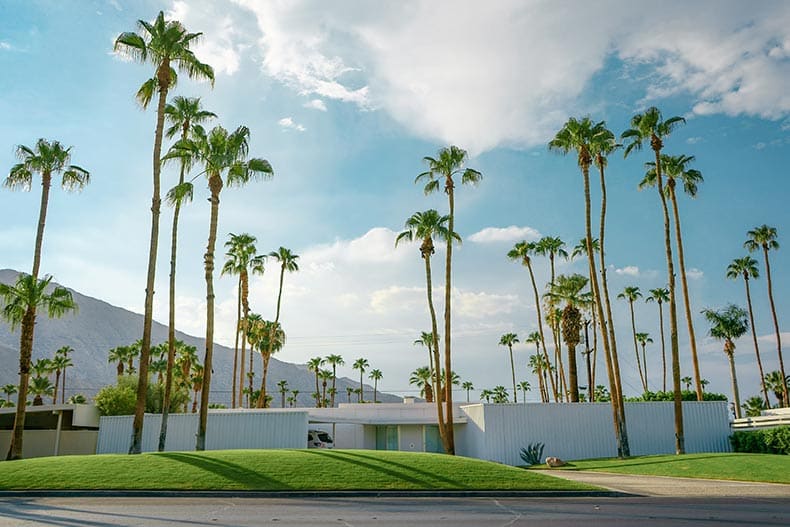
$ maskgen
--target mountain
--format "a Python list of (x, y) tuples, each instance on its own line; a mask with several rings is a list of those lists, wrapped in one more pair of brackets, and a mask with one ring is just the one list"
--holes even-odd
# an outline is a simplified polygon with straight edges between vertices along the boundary
[[(114, 383), (116, 375), (115, 364), (108, 364), (108, 350), (118, 346), (131, 344), (142, 337), (143, 316), (70, 289), (79, 308), (77, 314), (68, 314), (60, 319), (49, 319), (39, 312), (37, 319), (33, 355), (33, 359), (51, 357), (59, 347), (70, 346), (75, 350), (71, 356), (75, 366), (67, 370), (66, 397), (78, 392), (92, 397), (102, 386)], [(278, 380), (286, 379), (290, 390), (299, 390), (298, 406), (311, 406), (315, 404), (310, 394), (315, 391), (315, 376), (305, 366), (284, 362), (272, 357), (269, 367), (267, 391), (274, 396), (272, 407), (279, 407), (281, 399), (276, 387)], [(231, 374), (234, 349), (214, 343), (213, 371), (210, 401), (230, 406), (231, 394)], [(0, 385), (18, 384), (19, 327), (12, 333), (6, 321), (0, 321)], [(336, 401), (346, 402), (346, 387), (358, 388), (358, 382), (346, 377), (337, 379)], [(206, 340), (176, 331), (177, 338), (197, 348), (202, 363)], [(167, 326), (154, 321), (152, 332), (152, 344), (167, 341)], [(4, 268), (0, 273), (0, 283), (14, 283), (19, 272)], [(402, 398), (381, 392), (378, 399), (383, 402), (399, 402)], [(259, 388), (261, 365), (260, 357), (256, 357), (255, 367), (256, 375), (255, 388)], [(373, 387), (365, 385), (366, 398), (372, 398)]]

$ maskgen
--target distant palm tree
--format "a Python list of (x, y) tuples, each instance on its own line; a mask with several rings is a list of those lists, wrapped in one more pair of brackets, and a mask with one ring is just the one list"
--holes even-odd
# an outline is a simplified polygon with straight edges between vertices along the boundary
[[(325, 359), (321, 357), (316, 357), (311, 359), (307, 363), (307, 369), (315, 373), (315, 386), (316, 390), (315, 393), (320, 393), (319, 386), (319, 371), (321, 370), (321, 366), (325, 363)], [(317, 407), (320, 408), (320, 401), (317, 400)]]
[(645, 349), (647, 344), (653, 342), (648, 333), (642, 332), (637, 332), (635, 335), (636, 340), (642, 348), (642, 361), (644, 369), (644, 377), (645, 391), (649, 390), (648, 370), (647, 365), (646, 354)]
[(65, 403), (65, 372), (68, 367), (73, 366), (73, 362), (68, 355), (74, 350), (68, 346), (64, 346), (57, 350), (52, 360), (52, 367), (56, 375), (55, 379), (53, 404), (57, 403), (58, 388), (62, 386), (60, 382), (62, 376), (63, 384), (62, 382), (63, 395), (61, 399), (61, 403)]
[(545, 358), (538, 353), (530, 356), (528, 363), (532, 370), (531, 370), (538, 378), (542, 402), (549, 402), (549, 397), (545, 380), (546, 376), (545, 370), (547, 369), (548, 364)]
[(383, 377), (382, 372), (378, 369), (372, 369), (369, 375), (370, 379), (374, 380), (374, 398), (373, 402), (377, 404), (377, 385), (378, 381)]
[(275, 321), (263, 321), (258, 329), (260, 336), (257, 343), (257, 347), (262, 359), (262, 372), (260, 392), (256, 406), (259, 408), (267, 407), (266, 403), (268, 395), (266, 387), (269, 363), (272, 355), (282, 349), (286, 341), (286, 335), (280, 323)]
[[(428, 164), (428, 170), (417, 176), (415, 182), (428, 181), (424, 188), (425, 195), (439, 191), (441, 179), (444, 183), (444, 192), (448, 195), (449, 210), (447, 226), (449, 234), (446, 245), (445, 288), (444, 336), (445, 350), (445, 363), (444, 368), (448, 371), (452, 371), (451, 350), (451, 334), (452, 259), (453, 239), (456, 235), (454, 227), (455, 215), (455, 185), (454, 176), (461, 175), (461, 184), (476, 185), (482, 178), (482, 174), (478, 171), (468, 167), (464, 168), (467, 158), (467, 152), (456, 146), (450, 146), (440, 150), (436, 158), (427, 156), (422, 159)], [(438, 425), (444, 448), (447, 454), (454, 455), (455, 451), (454, 440), (453, 417), (452, 411), (448, 411), (445, 422), (440, 414)], [(445, 387), (447, 407), (452, 409), (452, 390), (449, 384)], [(435, 369), (439, 370), (441, 366), (437, 364)], [(434, 334), (438, 334), (437, 330), (433, 329)], [(441, 402), (443, 397), (436, 397)]]
[(322, 387), (320, 399), (321, 403), (321, 407), (327, 407), (328, 401), (327, 397), (326, 397), (328, 382), (332, 377), (332, 371), (330, 370), (321, 369), (318, 373), (318, 375), (322, 382)]
[(332, 388), (330, 394), (331, 399), (330, 401), (331, 407), (335, 407), (336, 383), (337, 376), (336, 371), (337, 366), (341, 366), (345, 364), (343, 357), (337, 354), (331, 354), (326, 357), (325, 361), (332, 366)]
[(506, 388), (500, 385), (493, 388), (492, 393), (493, 402), (498, 404), (502, 404), (507, 403), (509, 399), (509, 395)]
[(664, 331), (663, 306), (664, 303), (669, 301), (669, 293), (668, 289), (662, 288), (649, 289), (649, 294), (644, 301), (651, 302), (655, 301), (659, 309), (660, 336), (662, 359), (662, 391), (666, 392), (666, 374), (667, 370), (666, 365), (666, 359)]
[(20, 379), (18, 386), (18, 400), (7, 460), (21, 459), (22, 453), (26, 406), (36, 312), (39, 308), (45, 310), (49, 318), (58, 318), (77, 309), (71, 293), (63, 287), (56, 286), (49, 290), (52, 277), (47, 275), (40, 281), (31, 276), (23, 273), (18, 276), (15, 284), (0, 284), (0, 302), (3, 306), (0, 312), (0, 317), (8, 322), (12, 331), (21, 326), (19, 367)]
[(634, 310), (633, 306), (635, 301), (643, 295), (637, 286), (628, 286), (616, 297), (619, 299), (625, 299), (629, 304), (631, 319), (632, 330), (634, 349), (636, 357), (638, 369), (643, 391), (647, 391), (648, 390), (645, 376), (643, 372), (639, 354), (639, 350), (637, 344)]
[(531, 390), (531, 386), (529, 382), (527, 381), (522, 381), (517, 384), (517, 389), (522, 391), (523, 393), (523, 402), (527, 403), (526, 398), (526, 392), (530, 391)]
[(348, 386), (346, 387), (347, 399), (347, 403), (349, 403), (350, 405), (351, 399), (351, 395), (354, 391), (354, 388), (350, 386)]
[[(1, 388), (2, 392), (6, 395), (6, 403), (11, 403), (10, 397), (18, 392), (17, 386), (13, 384), (6, 384)], [(5, 405), (10, 407), (10, 404)]]
[[(551, 363), (546, 348), (541, 315), (541, 305), (533, 270), (531, 264), (531, 256), (537, 253), (537, 245), (533, 242), (522, 241), (515, 244), (513, 248), (507, 254), (508, 258), (515, 261), (520, 261), (528, 270), (533, 291), (536, 311), (539, 341), (530, 341), (535, 343), (538, 348), (538, 353), (542, 347), (542, 350), (547, 363)], [(555, 402), (559, 401), (559, 390), (555, 383), (553, 376), (549, 377)]]
[(518, 402), (516, 392), (515, 368), (512, 349), (513, 345), (519, 342), (518, 336), (514, 333), (508, 333), (503, 335), (502, 335), (499, 341), (499, 345), (506, 346), (509, 351), (512, 378), (512, 382), (514, 393), (514, 402), (517, 403)]
[(566, 344), (568, 356), (569, 388), (570, 402), (579, 402), (578, 373), (576, 355), (576, 348), (580, 340), (580, 334), (583, 327), (581, 309), (591, 302), (589, 293), (583, 293), (582, 290), (588, 286), (588, 278), (579, 274), (574, 274), (569, 276), (563, 275), (557, 276), (555, 281), (551, 283), (549, 291), (545, 296), (555, 303), (564, 302), (565, 306), (560, 317), (561, 322), (562, 336)]
[(486, 403), (490, 403), (490, 400), (493, 395), (492, 391), (488, 389), (485, 389), (481, 390), (480, 395), (481, 400), (485, 399)]
[[(555, 279), (555, 261), (557, 257), (567, 260), (569, 255), (565, 248), (565, 243), (561, 238), (557, 237), (544, 236), (535, 244), (535, 253), (549, 258), (550, 266), (550, 279), (549, 284), (554, 283)], [(557, 366), (556, 373), (557, 377), (556, 382), (560, 387), (560, 391), (566, 398), (569, 391), (566, 380), (564, 367), (562, 358), (561, 341), (561, 332), (560, 328), (561, 320), (559, 317), (547, 317), (547, 322), (549, 322), (552, 332), (555, 348), (555, 366)], [(553, 309), (555, 306), (549, 298), (549, 309)]]
[(359, 370), (360, 372), (359, 402), (364, 403), (363, 375), (365, 371), (365, 369), (369, 367), (369, 363), (367, 359), (363, 358), (359, 358), (352, 364), (352, 369)]
[[(780, 406), (786, 385), (790, 384), (790, 376), (788, 376), (783, 379), (780, 371), (776, 370), (765, 375), (764, 380), (768, 391), (772, 391), (777, 400)], [(770, 403), (768, 406), (770, 409)]]
[(736, 418), (740, 418), (740, 412), (741, 408), (736, 373), (734, 358), (735, 345), (734, 341), (744, 335), (748, 329), (747, 311), (737, 306), (731, 304), (719, 311), (705, 308), (702, 312), (707, 320), (711, 324), (710, 335), (717, 339), (724, 340), (724, 352), (729, 361), (732, 384)]
[(727, 278), (736, 279), (743, 277), (746, 289), (746, 294), (750, 325), (752, 336), (760, 377), (762, 392), (766, 408), (771, 406), (768, 398), (768, 391), (765, 384), (765, 375), (763, 369), (759, 348), (755, 326), (750, 291), (750, 279), (759, 277), (759, 273), (756, 260), (747, 255), (747, 256), (735, 259), (728, 265), (726, 273)]
[(282, 398), (281, 403), (281, 407), (285, 409), (286, 399), (286, 395), (288, 391), (288, 384), (287, 380), (279, 380), (277, 383), (278, 390), (279, 390)]
[(413, 371), (410, 377), (409, 384), (417, 386), (420, 390), (420, 396), (425, 398), (426, 402), (430, 403), (433, 402), (433, 392), (431, 387), (433, 374), (428, 367), (420, 367)]
[(682, 382), (684, 386), (686, 391), (690, 391), (691, 385), (693, 381), (692, 377), (689, 376), (685, 376), (681, 378), (681, 382)]
[(470, 402), (470, 391), (475, 389), (474, 388), (473, 383), (470, 381), (464, 381), (462, 384), (462, 389), (466, 391), (467, 404), (468, 403)]
[[(744, 247), (751, 252), (762, 249), (765, 263), (768, 292), (768, 294), (774, 326), (778, 357), (781, 375), (785, 377), (786, 375), (784, 367), (781, 340), (781, 336), (773, 297), (770, 264), (768, 254), (770, 250), (778, 250), (779, 244), (777, 240), (777, 229), (764, 224), (747, 232), (749, 239), (744, 243)], [(783, 385), (783, 395), (781, 406), (785, 407), (790, 406), (787, 387)]]
[(125, 32), (116, 37), (113, 50), (120, 51), (139, 62), (152, 63), (155, 69), (154, 76), (146, 81), (138, 91), (137, 98), (145, 109), (158, 90), (157, 117), (153, 153), (153, 175), (152, 218), (145, 300), (140, 372), (130, 454), (141, 453), (143, 419), (147, 389), (148, 366), (151, 338), (154, 287), (158, 246), (160, 207), (161, 203), (160, 188), (161, 155), (167, 94), (176, 81), (176, 67), (191, 78), (208, 79), (213, 87), (214, 73), (210, 65), (200, 62), (189, 47), (199, 39), (201, 33), (190, 33), (177, 21), (166, 21), (161, 10), (153, 23), (138, 19), (139, 32)]
[(55, 393), (54, 386), (48, 377), (36, 376), (31, 380), (30, 387), (30, 393), (34, 395), (33, 406), (40, 406), (44, 405), (42, 396), (53, 396)]
[(660, 158), (664, 139), (681, 123), (685, 123), (685, 119), (681, 117), (674, 117), (664, 120), (660, 111), (655, 107), (650, 107), (645, 112), (635, 115), (631, 121), (631, 128), (621, 134), (622, 139), (629, 142), (626, 146), (624, 152), (626, 158), (633, 150), (640, 150), (645, 142), (649, 142), (655, 156), (656, 184), (661, 203), (664, 223), (664, 237), (667, 266), (668, 284), (670, 295), (669, 307), (670, 321), (670, 346), (672, 361), (672, 369), (674, 400), (674, 421), (676, 454), (685, 454), (685, 441), (683, 429), (682, 408), (682, 396), (680, 388), (680, 367), (676, 300), (675, 277), (671, 240), (669, 214), (664, 189), (663, 172)]
[(768, 408), (765, 403), (762, 397), (758, 396), (753, 396), (748, 398), (740, 407), (745, 411), (745, 417), (757, 417), (761, 415), (763, 410)]

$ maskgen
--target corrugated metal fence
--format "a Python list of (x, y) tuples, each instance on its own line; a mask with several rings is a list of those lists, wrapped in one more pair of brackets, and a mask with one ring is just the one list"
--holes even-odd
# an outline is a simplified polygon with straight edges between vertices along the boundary
[[(269, 410), (258, 412), (209, 412), (207, 424), (206, 450), (236, 449), (291, 448), (306, 448), (308, 415), (306, 411), (284, 411)], [(132, 432), (133, 416), (101, 417), (96, 453), (127, 453), (130, 445)], [(194, 451), (198, 419), (198, 414), (173, 414), (169, 416), (166, 451)], [(146, 414), (144, 418), (142, 450), (147, 452), (156, 451), (161, 423), (161, 415)]]

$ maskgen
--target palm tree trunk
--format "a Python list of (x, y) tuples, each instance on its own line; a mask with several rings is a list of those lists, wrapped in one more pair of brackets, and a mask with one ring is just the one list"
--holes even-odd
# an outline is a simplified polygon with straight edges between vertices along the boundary
[(214, 313), (214, 291), (213, 282), (214, 260), (220, 198), (223, 182), (219, 174), (212, 174), (209, 179), (209, 185), (211, 192), (211, 213), (209, 234), (206, 253), (204, 258), (205, 266), (205, 275), (207, 290), (207, 312), (204, 366), (201, 390), (199, 423), (196, 442), (196, 451), (205, 451), (206, 429), (213, 355)]
[[(429, 354), (433, 353), (433, 360), (430, 361), (430, 381), (435, 383), (433, 392), (438, 394), (440, 389), (439, 373), (434, 374), (434, 367), (439, 368), (440, 363), (438, 337), (438, 327), (435, 309), (433, 302), (432, 291), (432, 273), (430, 259), (430, 253), (426, 253), (422, 255), (425, 261), (427, 300), (431, 319), (432, 337), (432, 351), (429, 347)], [(439, 432), (443, 445), (447, 445), (447, 436), (444, 417), (444, 409), (441, 403), (441, 398), (437, 396), (437, 420)]]
[(510, 358), (512, 378), (513, 387), (514, 403), (518, 403), (515, 376), (515, 369), (513, 356), (512, 349), (512, 345), (508, 345)]
[(40, 270), (41, 254), (43, 243), (43, 238), (48, 206), (48, 202), (51, 186), (51, 174), (49, 171), (42, 173), (42, 191), (40, 203), (39, 217), (36, 237), (34, 249), (34, 256), (32, 274), (34, 281), (38, 279)]
[[(279, 286), (276, 309), (276, 314), (274, 322), (269, 331), (268, 348), (266, 353), (267, 361), (272, 356), (274, 341), (274, 336), (278, 323), (279, 319), (283, 286), (285, 269), (285, 262), (283, 262), (281, 266), (281, 270), (279, 282)], [(257, 406), (261, 409), (265, 403), (265, 386), (263, 386), (259, 398)], [(325, 397), (325, 395), (322, 399), (322, 407)]]
[[(237, 307), (237, 321), (235, 329), (235, 334), (234, 355), (232, 371), (232, 386), (231, 393), (232, 395), (231, 408), (236, 408), (236, 399), (238, 384), (238, 377), (239, 369), (238, 365), (239, 357), (239, 344), (241, 329), (241, 316), (242, 312), (241, 293), (241, 276), (239, 276), (238, 284)], [(244, 359), (242, 357), (242, 364)]]
[[(678, 333), (674, 265), (672, 253), (669, 214), (663, 187), (663, 183), (660, 162), (660, 146), (655, 144), (654, 148), (657, 180), (657, 187), (661, 200), (664, 223), (664, 233), (667, 264), (668, 280), (670, 295), (669, 309), (670, 313), (670, 342), (674, 399), (674, 418), (676, 454), (685, 454), (685, 447), (682, 409)], [(651, 143), (659, 143), (660, 139), (656, 138)]]
[(597, 353), (598, 349), (597, 332), (597, 317), (595, 309), (593, 307), (592, 312), (593, 347), (592, 350), (592, 366), (590, 386), (590, 401), (595, 403), (596, 370), (597, 364)]
[(663, 302), (658, 302), (659, 311), (660, 327), (660, 336), (662, 352), (662, 367), (663, 391), (666, 392), (666, 374), (667, 370), (666, 363), (665, 340), (664, 333)]
[[(546, 348), (543, 328), (542, 321), (540, 300), (537, 288), (533, 270), (531, 266), (531, 261), (527, 259), (527, 266), (530, 276), (535, 302), (538, 326), (544, 358), (545, 358), (547, 365), (551, 363)], [(558, 390), (553, 377), (549, 375), (551, 382), (551, 387), (555, 403), (559, 401), (559, 397)]]
[[(786, 379), (784, 367), (780, 333), (773, 296), (772, 291), (772, 281), (767, 247), (763, 246), (765, 264), (768, 289), (768, 293), (777, 344), (777, 350), (781, 375), (782, 379)], [(782, 406), (786, 407), (790, 406), (788, 399), (788, 393), (787, 382), (782, 382)]]
[(10, 445), (6, 460), (22, 459), (23, 441), (23, 435), (26, 417), (26, 404), (28, 392), (30, 367), (32, 352), (36, 312), (34, 306), (27, 306), (21, 325), (20, 348), (20, 377), (17, 395), (17, 403)]
[(259, 399), (258, 397), (257, 408), (263, 408), (268, 406), (266, 403), (266, 386), (269, 360), (270, 356), (264, 355), (262, 358), (262, 378)]
[(57, 404), (57, 400), (59, 385), (61, 372), (58, 368), (55, 373), (56, 373), (56, 379), (54, 387), (54, 393), (52, 405)]
[(66, 376), (66, 367), (64, 367), (62, 376), (61, 395), (61, 404), (65, 404), (65, 398)]
[[(725, 351), (725, 354), (727, 354), (730, 370), (733, 394), (734, 399), (735, 415), (736, 419), (741, 417), (741, 409), (740, 402), (737, 379), (734, 358), (734, 353)], [(725, 347), (728, 345), (725, 343)], [(734, 348), (734, 345), (731, 346)]]
[[(364, 371), (361, 367), (360, 370), (360, 385), (359, 402), (362, 403), (364, 402), (364, 396), (363, 379), (363, 375)], [(318, 387), (318, 383), (316, 386)]]
[(578, 376), (578, 371), (576, 357), (576, 346), (566, 342), (566, 346), (568, 355), (568, 370), (569, 392), (569, 401), (572, 403), (579, 403)]
[(638, 370), (643, 390), (647, 392), (647, 387), (644, 374), (643, 373), (636, 337), (635, 322), (635, 318), (633, 306), (633, 301), (629, 300), (631, 322), (632, 326), (632, 331), (633, 341), (635, 352)]
[(744, 272), (744, 277), (750, 325), (760, 377), (761, 387), (765, 403), (767, 408), (770, 408), (770, 403), (768, 397), (768, 392), (765, 383), (765, 379), (759, 348), (754, 321), (749, 282), (748, 275)]
[(703, 390), (700, 373), (695, 334), (691, 312), (690, 299), (688, 291), (687, 279), (685, 266), (681, 224), (676, 195), (674, 187), (670, 186), (670, 199), (672, 203), (674, 219), (676, 240), (678, 251), (678, 259), (682, 289), (684, 300), (684, 306), (690, 342), (691, 355), (694, 373), (696, 393), (698, 401), (703, 401)]
[[(248, 298), (249, 289), (248, 274), (246, 269), (241, 269), (239, 280), (240, 286), (240, 298), (242, 306), (242, 310), (243, 320), (246, 321), (250, 311)], [(242, 405), (245, 370), (245, 360), (247, 340), (247, 330), (241, 332), (240, 372), (238, 389), (239, 389), (238, 401), (240, 406)], [(249, 371), (253, 372), (253, 350), (251, 344), (249, 352), (250, 366)], [(252, 379), (251, 377), (249, 382), (250, 390), (252, 394)]]
[(594, 402), (594, 394), (593, 383), (594, 381), (592, 372), (591, 359), (590, 354), (591, 356), (592, 351), (589, 345), (589, 327), (590, 321), (585, 321), (584, 329), (585, 335), (585, 352), (587, 375), (588, 383), (588, 402)]
[(333, 374), (332, 381), (332, 391), (330, 395), (331, 399), (330, 404), (331, 402), (331, 407), (335, 407), (336, 384), (336, 365), (334, 362), (332, 365)]
[[(451, 361), (451, 294), (452, 290), (451, 283), (453, 238), (454, 228), (454, 185), (452, 179), (448, 174), (446, 178), (445, 189), (448, 195), (449, 207), (449, 216), (448, 227), (450, 235), (447, 240), (446, 264), (445, 269), (445, 309), (444, 313), (445, 331), (444, 339), (445, 343), (445, 368), (448, 380), (452, 374)], [(447, 454), (455, 455), (454, 439), (452, 392), (451, 382), (446, 382), (446, 419), (445, 424), (446, 430), (444, 447)], [(436, 398), (441, 400), (441, 396)]]
[(134, 416), (132, 441), (129, 450), (129, 454), (139, 454), (142, 450), (142, 434), (148, 382), (148, 374), (153, 316), (153, 304), (159, 232), (159, 221), (161, 200), (160, 193), (161, 152), (164, 121), (164, 113), (170, 77), (170, 68), (169, 61), (165, 60), (158, 69), (159, 80), (159, 93), (153, 157), (153, 192), (151, 210), (152, 216), (144, 309), (144, 318), (143, 333), (141, 342), (139, 376), (137, 390), (137, 396)]
[(642, 360), (644, 368), (645, 392), (649, 391), (648, 368), (646, 357), (646, 353), (645, 349), (646, 347), (646, 343), (642, 343)]

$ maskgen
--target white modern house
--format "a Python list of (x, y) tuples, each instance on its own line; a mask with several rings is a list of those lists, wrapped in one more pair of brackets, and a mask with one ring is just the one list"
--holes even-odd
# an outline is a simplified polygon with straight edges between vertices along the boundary
[[(409, 402), (404, 403), (370, 404), (342, 404), (337, 408), (315, 409), (211, 410), (208, 416), (206, 445), (208, 449), (264, 448), (306, 448), (308, 429), (320, 429), (331, 433), (335, 439), (335, 448), (429, 452), (443, 452), (438, 430), (435, 404)], [(514, 465), (522, 464), (519, 454), (521, 448), (533, 443), (544, 443), (544, 456), (578, 459), (616, 456), (616, 449), (610, 404), (606, 403), (582, 404), (562, 403), (478, 404), (458, 403), (453, 408), (456, 454)], [(664, 402), (626, 403), (626, 417), (632, 455), (675, 453), (673, 404)], [(730, 426), (726, 402), (683, 402), (685, 447), (688, 453), (729, 451)], [(132, 416), (101, 417), (96, 453), (122, 453), (128, 450), (132, 428)], [(194, 450), (197, 414), (173, 414), (169, 420), (167, 450)], [(146, 415), (144, 425), (143, 451), (156, 450), (160, 421), (160, 415)]]

